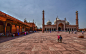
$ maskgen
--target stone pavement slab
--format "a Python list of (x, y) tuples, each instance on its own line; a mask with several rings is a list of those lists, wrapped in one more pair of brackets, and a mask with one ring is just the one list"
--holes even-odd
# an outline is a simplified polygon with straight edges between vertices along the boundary
[[(80, 32), (76, 33), (78, 34), (71, 34), (70, 32), (70, 34), (67, 32), (59, 32), (61, 33), (54, 32), (48, 33), (50, 32), (45, 33), (47, 32), (41, 33), (43, 32), (38, 32), (30, 34), (29, 34), (25, 36), (19, 37), (15, 37), (17, 38), (14, 37), (8, 37), (7, 39), (12, 39), (4, 42), (0, 42), (0, 54), (86, 54), (86, 43), (85, 45), (86, 41), (86, 31), (84, 34), (85, 38), (78, 38), (78, 36), (82, 33)], [(62, 43), (58, 43), (57, 36), (58, 35), (62, 35), (63, 39)], [(0, 41), (2, 41), (6, 40), (6, 37), (5, 39), (3, 38), (1, 38)], [(14, 39), (12, 38), (16, 38)]]

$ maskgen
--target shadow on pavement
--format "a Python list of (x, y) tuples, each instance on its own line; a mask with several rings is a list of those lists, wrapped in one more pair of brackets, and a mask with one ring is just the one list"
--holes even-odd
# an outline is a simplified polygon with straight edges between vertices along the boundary
[[(25, 36), (27, 35), (20, 35), (21, 36), (9, 37), (0, 37), (0, 43), (8, 41), (14, 39)], [(27, 34), (28, 35), (33, 33), (31, 33)]]

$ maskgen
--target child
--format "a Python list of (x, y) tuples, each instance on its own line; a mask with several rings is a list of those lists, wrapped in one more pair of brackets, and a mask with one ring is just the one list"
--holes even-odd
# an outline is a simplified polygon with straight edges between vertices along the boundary
[(58, 42), (59, 42), (60, 36), (58, 35), (57, 34), (58, 38)]
[(62, 42), (62, 38), (60, 34), (60, 42)]

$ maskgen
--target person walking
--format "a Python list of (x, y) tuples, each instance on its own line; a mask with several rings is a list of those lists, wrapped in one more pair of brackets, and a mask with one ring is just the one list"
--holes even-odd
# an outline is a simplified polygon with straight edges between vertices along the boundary
[(58, 43), (60, 38), (60, 37), (61, 36), (57, 35), (58, 39)]
[(60, 34), (60, 41), (62, 44), (62, 36)]
[(70, 30), (69, 33), (70, 35)]

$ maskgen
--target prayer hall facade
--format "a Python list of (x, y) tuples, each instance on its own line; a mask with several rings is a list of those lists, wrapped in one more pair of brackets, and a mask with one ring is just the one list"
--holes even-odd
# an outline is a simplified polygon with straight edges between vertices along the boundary
[(78, 25), (79, 27), (78, 22), (78, 11), (76, 11), (76, 25), (70, 25), (68, 21), (67, 21), (65, 17), (64, 20), (60, 20), (57, 15), (56, 21), (55, 19), (53, 26), (52, 23), (50, 20), (46, 23), (48, 25), (45, 25), (44, 10), (43, 9), (42, 13), (43, 12), (42, 25), (42, 32), (47, 31), (78, 31), (79, 28)]

